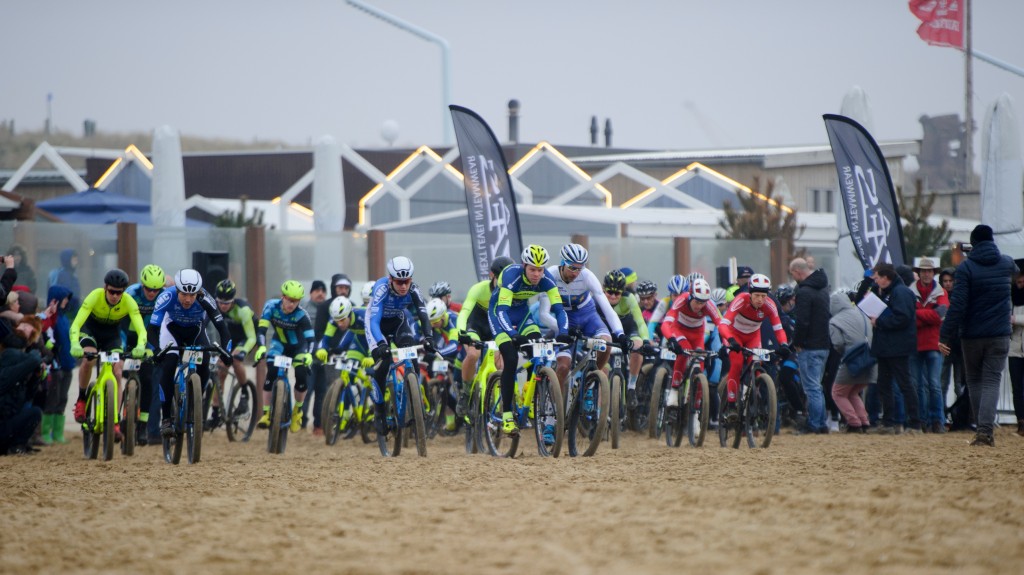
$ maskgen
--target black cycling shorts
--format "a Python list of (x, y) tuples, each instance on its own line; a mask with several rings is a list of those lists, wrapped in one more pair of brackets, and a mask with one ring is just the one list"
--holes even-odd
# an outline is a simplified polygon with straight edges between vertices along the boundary
[(97, 321), (90, 317), (84, 323), (80, 331), (80, 344), (83, 348), (88, 347), (94, 347), (99, 351), (108, 352), (114, 350), (123, 350), (123, 344), (121, 336), (120, 325), (104, 323)]

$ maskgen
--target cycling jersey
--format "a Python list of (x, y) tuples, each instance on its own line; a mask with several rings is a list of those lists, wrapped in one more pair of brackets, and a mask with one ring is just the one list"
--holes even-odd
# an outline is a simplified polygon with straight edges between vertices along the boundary
[(460, 333), (474, 331), (487, 325), (487, 332), (490, 332), (487, 319), (489, 304), (492, 293), (492, 280), (485, 280), (472, 285), (458, 313), (457, 326)]
[(434, 324), (434, 340), (438, 355), (447, 359), (453, 358), (459, 352), (457, 321), (457, 314), (452, 311), (446, 311), (447, 318), (442, 318), (443, 323), (440, 329)]
[[(710, 300), (704, 302), (697, 312), (693, 311), (690, 305), (692, 294), (688, 292), (676, 298), (666, 315), (661, 326), (664, 337), (673, 339), (684, 349), (703, 349), (706, 332), (706, 317), (716, 326), (720, 324), (721, 318), (717, 308)], [(688, 358), (680, 353), (673, 364), (673, 386), (678, 386), (682, 379)]]
[[(590, 337), (598, 335), (605, 331), (603, 324), (597, 316), (598, 305), (605, 322), (615, 335), (623, 334), (621, 322), (603, 292), (601, 282), (591, 270), (584, 267), (573, 281), (567, 282), (563, 279), (559, 266), (553, 265), (546, 270), (554, 279), (569, 321), (569, 327), (582, 327), (586, 336)], [(542, 317), (548, 314), (549, 303), (546, 294), (540, 293), (540, 313)]]
[[(277, 355), (272, 344), (276, 342), (295, 353), (312, 353), (315, 342), (313, 326), (309, 316), (303, 308), (297, 305), (291, 313), (286, 313), (283, 309), (281, 298), (275, 298), (267, 301), (264, 306), (258, 324), (256, 337), (259, 345), (271, 348), (268, 352), (269, 356)], [(273, 334), (268, 344), (266, 332), (273, 327)]]
[(180, 303), (176, 286), (171, 286), (164, 289), (157, 298), (155, 307), (148, 326), (149, 339), (155, 346), (158, 341), (161, 348), (176, 342), (180, 343), (184, 342), (191, 343), (196, 342), (203, 332), (206, 321), (212, 321), (220, 336), (222, 343), (231, 341), (226, 325), (213, 299), (205, 290), (201, 291), (192, 306), (187, 309)]
[[(349, 328), (339, 334), (338, 327), (333, 321), (328, 324), (320, 341), (319, 348), (326, 349), (330, 352), (338, 353), (352, 351), (356, 351), (364, 356), (369, 353), (365, 332), (365, 308), (355, 308), (351, 311)], [(330, 343), (337, 340), (333, 345)]]
[(660, 299), (655, 307), (651, 312), (648, 319), (648, 329), (650, 334), (655, 337), (661, 333), (658, 328), (663, 320), (665, 315), (671, 307), (672, 301), (672, 296), (667, 296), (667, 297)]
[(555, 316), (559, 334), (566, 334), (568, 330), (568, 321), (554, 278), (550, 272), (546, 270), (536, 286), (527, 283), (524, 266), (520, 264), (513, 264), (506, 267), (499, 276), (498, 288), (492, 293), (488, 307), (491, 326), (499, 344), (509, 340), (523, 329), (520, 323), (527, 318), (529, 311), (529, 299), (535, 295), (545, 293), (551, 304), (551, 309)]
[(765, 298), (764, 304), (759, 308), (755, 308), (750, 301), (750, 293), (744, 292), (737, 295), (727, 309), (725, 316), (721, 319), (720, 328), (722, 340), (727, 343), (729, 337), (734, 337), (737, 333), (748, 334), (759, 332), (762, 322), (767, 319), (776, 335), (780, 344), (788, 343), (777, 308), (771, 298)]
[(650, 334), (636, 295), (625, 291), (616, 305), (612, 306), (615, 313), (623, 324), (623, 332), (628, 319), (631, 319), (636, 328), (636, 335), (645, 341), (650, 339)]
[[(132, 298), (137, 304), (144, 325), (148, 324), (156, 303), (159, 292), (152, 299), (148, 299), (145, 294), (142, 284), (136, 283), (129, 286), (125, 291), (124, 295)], [(133, 325), (127, 317), (121, 321), (120, 329), (127, 334), (130, 345), (137, 345), (138, 333)], [(140, 333), (145, 333), (145, 329)]]
[(224, 315), (234, 352), (239, 350), (248, 354), (256, 344), (256, 331), (254, 323), (254, 313), (246, 299), (236, 298), (232, 306)]
[(375, 347), (382, 341), (387, 341), (381, 327), (382, 321), (406, 323), (406, 311), (410, 308), (418, 319), (425, 337), (432, 337), (432, 332), (424, 301), (416, 284), (412, 283), (407, 293), (403, 296), (399, 296), (390, 286), (389, 277), (385, 276), (375, 282), (369, 304), (366, 308), (365, 318), (367, 343), (371, 349)]
[(108, 304), (105, 296), (106, 288), (102, 287), (94, 290), (85, 298), (70, 328), (70, 341), (77, 342), (81, 339), (80, 330), (87, 320), (113, 330), (119, 330), (118, 326), (124, 318), (128, 317), (135, 332), (140, 334), (141, 341), (140, 346), (144, 346), (146, 342), (146, 328), (136, 302), (133, 298), (122, 295), (118, 303), (112, 307)]

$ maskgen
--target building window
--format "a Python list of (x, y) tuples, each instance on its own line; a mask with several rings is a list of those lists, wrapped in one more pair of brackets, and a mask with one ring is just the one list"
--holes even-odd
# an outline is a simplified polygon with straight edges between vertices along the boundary
[(812, 189), (811, 192), (811, 211), (817, 213), (834, 213), (834, 195), (833, 190), (828, 190)]

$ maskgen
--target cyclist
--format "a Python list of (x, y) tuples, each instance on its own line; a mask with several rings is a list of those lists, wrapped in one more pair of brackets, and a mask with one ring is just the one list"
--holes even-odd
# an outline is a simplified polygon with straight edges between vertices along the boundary
[[(296, 434), (302, 427), (302, 407), (308, 387), (309, 368), (312, 363), (313, 348), (316, 343), (312, 324), (309, 316), (299, 304), (306, 291), (300, 282), (287, 279), (281, 286), (281, 297), (269, 299), (264, 305), (257, 327), (257, 348), (254, 358), (257, 363), (266, 357), (267, 363), (267, 374), (263, 387), (263, 413), (256, 426), (262, 429), (269, 429), (271, 395), (274, 381), (278, 376), (278, 368), (273, 365), (273, 358), (279, 355), (292, 356), (295, 376), (294, 394), (295, 398), (290, 421), (290, 431)], [(268, 339), (267, 332), (272, 328), (272, 334)]]
[[(671, 347), (678, 354), (674, 363), (670, 390), (665, 406), (674, 408), (679, 406), (679, 388), (682, 382), (688, 358), (680, 352), (684, 349), (704, 349), (706, 331), (705, 318), (710, 319), (717, 328), (722, 320), (717, 308), (711, 301), (711, 290), (708, 282), (701, 277), (694, 279), (690, 290), (676, 298), (662, 325), (662, 332), (668, 340)], [(676, 410), (674, 409), (669, 412), (670, 417), (674, 417)]]
[(529, 314), (529, 298), (541, 293), (546, 294), (557, 322), (559, 338), (564, 340), (568, 330), (568, 319), (563, 308), (555, 278), (544, 266), (549, 262), (548, 251), (540, 245), (530, 244), (521, 253), (522, 264), (513, 264), (504, 268), (497, 277), (498, 288), (493, 291), (488, 306), (488, 319), (506, 369), (501, 371), (502, 430), (507, 435), (518, 435), (518, 428), (513, 417), (512, 408), (515, 388), (516, 368), (518, 361), (518, 350), (515, 341), (522, 337), (538, 337), (541, 330), (533, 316)]
[[(499, 277), (503, 269), (514, 263), (511, 257), (499, 256), (492, 261), (489, 268), (489, 279), (474, 284), (469, 290), (457, 318), (458, 340), (463, 346), (465, 353), (462, 362), (461, 371), (463, 384), (460, 389), (456, 412), (459, 416), (464, 416), (469, 397), (470, 385), (474, 379), (481, 352), (471, 344), (475, 341), (489, 341), (495, 339), (488, 318), (491, 297), (496, 288)], [(500, 370), (503, 366), (500, 355), (495, 357), (495, 367)]]
[(750, 277), (747, 287), (749, 291), (741, 292), (733, 299), (719, 325), (720, 335), (724, 344), (723, 349), (729, 349), (729, 370), (727, 378), (727, 416), (730, 421), (735, 420), (736, 414), (735, 404), (740, 375), (744, 365), (744, 359), (739, 347), (756, 348), (761, 347), (761, 325), (763, 321), (768, 320), (780, 344), (778, 352), (784, 358), (789, 356), (788, 340), (775, 304), (768, 296), (771, 286), (770, 278), (762, 274), (754, 274)]
[[(142, 268), (139, 278), (141, 282), (133, 284), (126, 289), (125, 294), (133, 299), (136, 303), (143, 320), (143, 326), (147, 325), (155, 307), (157, 298), (165, 286), (166, 280), (165, 274), (162, 268), (154, 264), (150, 264)], [(152, 399), (152, 391), (153, 365), (148, 362), (143, 362), (138, 371), (138, 378), (140, 383), (139, 412), (139, 424), (136, 429), (136, 443), (141, 446), (148, 445), (148, 435), (147, 430)], [(121, 329), (127, 336), (128, 343), (133, 346), (137, 345), (139, 338), (145, 336), (145, 329), (141, 332), (142, 336), (127, 319), (122, 320)], [(154, 346), (150, 343), (147, 347), (151, 350)]]
[[(226, 325), (213, 299), (202, 287), (202, 277), (195, 269), (181, 269), (174, 276), (174, 285), (161, 292), (148, 325), (148, 336), (161, 350), (169, 346), (199, 346), (210, 345), (205, 328), (207, 322), (212, 321), (219, 334), (221, 343), (230, 341)], [(179, 351), (168, 351), (160, 362), (160, 385), (163, 392), (161, 435), (172, 435), (174, 431), (171, 416), (174, 379), (179, 360)], [(204, 351), (202, 360), (196, 370), (204, 387), (209, 375), (209, 354)], [(231, 358), (222, 347), (219, 352), (225, 362), (230, 363)]]
[(404, 256), (396, 256), (387, 262), (387, 275), (376, 281), (365, 315), (366, 333), (367, 342), (375, 363), (374, 379), (377, 385), (372, 397), (375, 408), (375, 424), (379, 435), (386, 435), (389, 431), (382, 390), (384, 389), (392, 361), (390, 347), (391, 341), (400, 347), (411, 347), (415, 342), (407, 310), (412, 307), (422, 330), (424, 350), (428, 353), (435, 352), (432, 332), (424, 301), (417, 286), (413, 282), (414, 266), (412, 261)]
[[(571, 243), (564, 245), (560, 252), (561, 260), (559, 265), (550, 266), (547, 271), (555, 277), (557, 287), (568, 321), (569, 329), (579, 329), (585, 337), (612, 341), (611, 333), (615, 333), (615, 340), (627, 354), (631, 346), (631, 341), (625, 334), (618, 316), (610, 304), (596, 275), (586, 267), (589, 256), (588, 251), (580, 244)], [(556, 372), (561, 383), (563, 395), (567, 392), (567, 378), (571, 367), (573, 350), (563, 349), (557, 353)], [(597, 368), (603, 370), (611, 353), (610, 348), (597, 354)], [(540, 317), (548, 315), (547, 297), (543, 292), (540, 296)]]
[(354, 320), (352, 303), (346, 296), (339, 296), (331, 300), (328, 310), (330, 319), (323, 334), (316, 347), (315, 356), (320, 363), (326, 363), (331, 352), (340, 353), (346, 349), (341, 346), (341, 342), (345, 339)]
[(726, 309), (726, 300), (727, 294), (725, 289), (721, 288), (715, 288), (711, 293), (711, 300), (715, 305), (719, 311), (720, 315), (723, 315)]
[(657, 294), (657, 286), (655, 282), (648, 280), (643, 280), (637, 283), (636, 289), (636, 293), (646, 327), (658, 303)]
[[(434, 346), (437, 350), (436, 355), (447, 361), (455, 368), (452, 372), (452, 379), (457, 387), (460, 383), (460, 359), (464, 355), (458, 342), (457, 316), (453, 311), (449, 311), (442, 299), (437, 298), (430, 301), (427, 306), (427, 311), (434, 334)], [(455, 430), (455, 414), (449, 412), (446, 417), (446, 429)], [(455, 409), (456, 407), (454, 398), (450, 396), (444, 398), (450, 408)], [(424, 358), (432, 374), (432, 357), (428, 356)]]
[(670, 278), (667, 287), (669, 292), (668, 296), (659, 300), (657, 305), (648, 321), (648, 329), (653, 339), (662, 335), (659, 329), (660, 325), (675, 299), (680, 295), (689, 290), (689, 282), (685, 276), (676, 274)]
[(457, 313), (461, 310), (461, 304), (452, 301), (452, 292), (450, 284), (445, 281), (438, 281), (431, 285), (429, 291), (429, 295), (432, 299), (435, 298), (441, 299), (444, 303), (447, 311), (451, 311)]
[(371, 295), (372, 295), (375, 282), (370, 281), (365, 283), (362, 288), (360, 294), (362, 305), (364, 309), (369, 303)]
[[(626, 291), (626, 277), (621, 270), (612, 270), (605, 275), (603, 282), (604, 292), (610, 304), (619, 318), (624, 332), (630, 337), (634, 348), (650, 344), (650, 337), (636, 295)], [(629, 372), (626, 395), (627, 404), (631, 409), (636, 407), (637, 403), (635, 389), (638, 375), (643, 363), (643, 357), (638, 354), (634, 354), (629, 357)]]
[[(85, 352), (106, 351), (119, 351), (123, 348), (119, 323), (127, 316), (138, 336), (131, 353), (133, 357), (140, 358), (145, 355), (147, 342), (146, 329), (137, 304), (131, 297), (125, 298), (123, 294), (129, 285), (129, 278), (123, 270), (115, 268), (108, 271), (104, 277), (104, 287), (93, 290), (83, 301), (70, 328), (71, 356), (81, 358)], [(79, 373), (79, 395), (74, 408), (75, 422), (84, 423), (86, 418), (85, 407), (86, 392), (95, 364), (95, 360), (83, 360)], [(114, 365), (115, 378), (121, 379), (122, 363)], [(120, 430), (115, 428), (117, 438), (121, 437)]]
[[(246, 299), (237, 297), (237, 286), (231, 279), (224, 279), (216, 285), (214, 295), (218, 308), (226, 323), (232, 346), (230, 350), (234, 360), (231, 366), (239, 383), (244, 383), (247, 379), (244, 360), (256, 344), (256, 334), (253, 311)], [(206, 426), (211, 429), (220, 424), (220, 401), (219, 394), (213, 394), (211, 416)], [(219, 363), (217, 377), (222, 387), (228, 372), (228, 366)]]

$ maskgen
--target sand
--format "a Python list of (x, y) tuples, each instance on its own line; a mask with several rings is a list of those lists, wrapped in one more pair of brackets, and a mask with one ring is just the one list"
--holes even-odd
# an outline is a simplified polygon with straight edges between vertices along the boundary
[(1005, 427), (997, 432), (995, 449), (968, 447), (969, 434), (901, 436), (792, 436), (784, 431), (767, 450), (670, 447), (634, 434), (626, 434), (618, 451), (603, 443), (595, 458), (541, 459), (530, 436), (524, 436), (525, 454), (515, 461), (465, 455), (460, 438), (432, 439), (427, 459), (414, 456), (414, 448), (393, 459), (382, 459), (376, 445), (344, 440), (331, 448), (305, 432), (291, 437), (284, 456), (266, 454), (265, 431), (257, 431), (251, 443), (228, 443), (222, 429), (205, 437), (202, 461), (196, 465), (164, 464), (159, 446), (141, 447), (131, 459), (117, 453), (111, 462), (83, 460), (77, 433), (67, 445), (44, 448), (40, 454), (0, 457), (0, 573), (112, 572), (181, 573), (857, 573), (1020, 573), (1024, 562), (1024, 440)]

